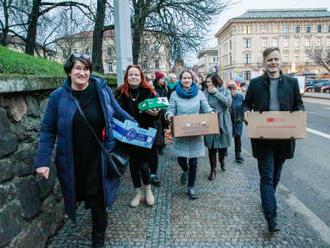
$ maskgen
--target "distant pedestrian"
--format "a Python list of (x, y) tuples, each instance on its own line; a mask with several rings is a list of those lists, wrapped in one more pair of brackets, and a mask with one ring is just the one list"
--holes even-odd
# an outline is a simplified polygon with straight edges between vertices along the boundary
[[(261, 76), (251, 80), (246, 94), (243, 107), (243, 111), (256, 111), (260, 112), (265, 111), (296, 111), (305, 110), (300, 93), (297, 79), (283, 75), (280, 69), (280, 50), (276, 47), (272, 47), (264, 50), (263, 55), (263, 64), (266, 72)], [(270, 140), (260, 139), (251, 139), (251, 143), (253, 152), (253, 156), (257, 158), (260, 177), (260, 191), (263, 211), (268, 224), (268, 231), (273, 232), (280, 231), (277, 224), (277, 203), (275, 195), (276, 189), (279, 182), (283, 165), (286, 159), (290, 159), (294, 157), (295, 139)], [(249, 120), (245, 118), (247, 122)]]
[[(135, 118), (141, 128), (147, 129), (150, 127), (154, 127), (154, 123), (159, 117), (159, 109), (150, 110), (140, 113), (138, 106), (139, 103), (148, 98), (155, 98), (156, 93), (152, 87), (147, 82), (141, 68), (137, 65), (129, 65), (126, 70), (124, 77), (124, 82), (121, 89), (121, 93), (118, 98), (118, 102), (122, 108)], [(150, 170), (149, 157), (152, 156), (155, 146), (153, 145), (151, 149), (132, 145), (128, 145), (127, 150), (130, 156), (130, 168), (131, 176), (136, 193), (130, 204), (131, 207), (136, 207), (140, 205), (141, 201), (145, 199), (146, 204), (149, 206), (154, 206), (154, 197), (151, 189), (150, 180)], [(142, 182), (145, 190), (145, 198), (142, 186)]]
[(105, 233), (107, 226), (107, 215), (106, 208), (110, 208), (114, 204), (119, 184), (119, 178), (110, 178), (105, 175), (106, 167), (106, 161), (101, 148), (77, 107), (75, 98), (100, 140), (104, 141), (104, 147), (110, 152), (114, 149), (116, 142), (113, 135), (112, 125), (113, 115), (122, 121), (127, 120), (135, 121), (130, 115), (119, 106), (111, 90), (104, 79), (91, 75), (92, 65), (88, 55), (76, 53), (71, 55), (64, 65), (64, 69), (67, 75), (61, 87), (57, 89), (50, 95), (46, 111), (41, 125), (40, 138), (35, 164), (37, 174), (47, 179), (50, 172), (51, 155), (56, 141), (57, 141), (55, 164), (64, 199), (65, 210), (70, 218), (75, 222), (76, 218), (77, 203), (84, 202), (87, 209), (91, 208), (92, 226), (92, 247), (104, 247)]
[(168, 76), (168, 78), (169, 80), (167, 84), (170, 91), (169, 94), (169, 99), (171, 94), (174, 90), (175, 91), (176, 86), (178, 83), (176, 74), (172, 73), (171, 72)]
[(235, 160), (237, 163), (241, 163), (245, 160), (244, 159), (241, 154), (241, 138), (243, 127), (244, 114), (243, 113), (243, 106), (244, 96), (238, 93), (237, 91), (237, 87), (235, 83), (230, 83), (227, 87), (231, 93), (232, 100), (232, 104), (230, 109), (232, 125), (233, 127), (233, 134), (235, 146)]
[[(193, 77), (191, 71), (183, 71), (180, 75), (180, 80), (171, 96), (169, 109), (166, 113), (166, 117), (169, 121), (172, 116), (190, 114), (208, 113), (214, 111), (209, 105), (205, 96), (202, 91), (199, 90), (197, 84), (192, 81)], [(181, 175), (181, 184), (186, 185), (188, 178), (188, 194), (190, 199), (197, 199), (198, 197), (194, 187), (197, 173), (197, 165), (198, 157), (205, 156), (205, 149), (203, 143), (203, 136), (194, 136), (192, 137), (182, 137), (174, 138), (174, 153), (178, 158), (178, 162), (184, 172)]]
[(220, 76), (216, 73), (212, 73), (207, 76), (207, 89), (208, 90), (204, 91), (207, 99), (211, 107), (218, 113), (219, 126), (220, 134), (213, 134), (204, 136), (205, 145), (208, 149), (209, 160), (211, 169), (210, 171), (209, 180), (214, 180), (216, 177), (217, 154), (218, 152), (219, 161), (221, 169), (224, 171), (226, 170), (225, 159), (226, 154), (227, 156), (227, 148), (231, 146), (232, 125), (229, 111), (231, 106), (232, 101), (230, 92), (225, 86)]

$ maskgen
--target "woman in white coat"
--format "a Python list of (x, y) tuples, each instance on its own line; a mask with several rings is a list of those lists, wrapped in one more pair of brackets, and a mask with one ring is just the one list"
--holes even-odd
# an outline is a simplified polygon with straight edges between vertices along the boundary
[[(192, 81), (193, 76), (190, 71), (183, 71), (179, 77), (179, 82), (176, 88), (172, 93), (170, 99), (170, 105), (166, 114), (167, 119), (171, 120), (171, 117), (176, 115), (191, 114), (208, 113), (213, 111), (208, 102), (203, 92), (199, 90), (197, 84)], [(192, 137), (186, 137), (174, 138), (174, 151), (177, 158), (178, 156), (178, 162), (183, 171), (181, 178), (181, 184), (185, 185), (188, 179), (188, 194), (190, 199), (196, 199), (198, 198), (194, 187), (195, 185), (197, 170), (197, 161), (198, 157), (205, 156), (205, 150), (203, 140), (203, 136), (194, 136)]]

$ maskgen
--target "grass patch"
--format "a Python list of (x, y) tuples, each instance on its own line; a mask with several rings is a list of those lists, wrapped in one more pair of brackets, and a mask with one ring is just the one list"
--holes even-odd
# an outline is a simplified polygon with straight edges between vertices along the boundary
[[(22, 53), (14, 51), (0, 45), (0, 74), (11, 75), (15, 74), (24, 76), (28, 75), (41, 76), (61, 76), (65, 77), (66, 73), (64, 72), (63, 65), (57, 62), (48, 60), (40, 57), (36, 57)], [(117, 80), (115, 76), (105, 75), (98, 73), (94, 73), (92, 74), (98, 76), (107, 80), (108, 84), (113, 86), (117, 84)]]

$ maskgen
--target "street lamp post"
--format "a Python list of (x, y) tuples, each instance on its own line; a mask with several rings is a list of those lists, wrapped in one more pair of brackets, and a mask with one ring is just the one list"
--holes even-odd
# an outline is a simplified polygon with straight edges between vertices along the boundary
[(128, 65), (132, 64), (133, 60), (132, 59), (132, 47), (131, 32), (131, 28), (129, 8), (128, 0), (114, 0), (114, 6), (115, 28), (115, 39), (116, 59), (117, 81), (118, 86), (122, 84), (125, 71)]

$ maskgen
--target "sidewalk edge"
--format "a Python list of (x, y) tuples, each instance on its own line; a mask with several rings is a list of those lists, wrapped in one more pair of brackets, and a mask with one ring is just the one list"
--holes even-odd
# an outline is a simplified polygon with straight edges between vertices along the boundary
[(302, 202), (282, 184), (279, 184), (279, 189), (286, 192), (288, 196), (285, 200), (288, 205), (304, 216), (309, 223), (316, 232), (319, 233), (321, 239), (326, 243), (330, 245), (330, 228), (317, 216)]

